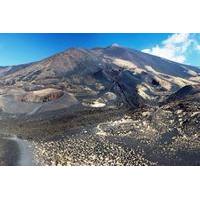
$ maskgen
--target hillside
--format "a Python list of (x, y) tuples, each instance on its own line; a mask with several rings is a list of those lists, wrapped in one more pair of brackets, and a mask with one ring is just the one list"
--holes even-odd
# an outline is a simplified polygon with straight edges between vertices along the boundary
[(24, 144), (28, 150), (27, 154), (34, 158), (29, 162), (38, 165), (148, 165), (200, 165), (200, 69), (195, 67), (173, 62), (165, 59), (123, 47), (111, 46), (104, 48), (84, 49), (72, 48), (37, 62), (23, 65), (1, 68), (0, 75), (0, 128), (2, 137), (1, 142), (2, 152), (11, 152), (2, 156), (6, 158), (2, 164), (10, 162), (11, 157), (15, 159), (17, 145)]
[[(1, 90), (0, 102), (2, 111), (13, 113), (32, 113), (41, 112), (40, 107), (47, 107), (52, 106), (53, 110), (65, 108), (71, 106), (71, 103), (62, 107), (61, 104), (64, 105), (62, 101), (57, 106), (53, 106), (54, 98), (50, 104), (47, 102), (34, 102), (27, 104), (26, 100), (22, 102), (24, 94), (26, 96), (31, 92), (39, 90), (48, 89), (50, 92), (52, 88), (63, 91), (65, 94), (74, 98), (74, 102), (82, 107), (96, 107), (115, 108), (123, 106), (128, 106), (134, 108), (150, 104), (156, 104), (164, 99), (169, 95), (184, 86), (189, 85), (195, 85), (200, 83), (200, 69), (190, 66), (177, 63), (158, 57), (123, 47), (114, 46), (110, 46), (105, 48), (83, 49), (78, 49), (72, 48), (40, 61), (33, 63), (2, 69), (0, 80), (0, 92)], [(15, 109), (10, 109), (11, 106)]]

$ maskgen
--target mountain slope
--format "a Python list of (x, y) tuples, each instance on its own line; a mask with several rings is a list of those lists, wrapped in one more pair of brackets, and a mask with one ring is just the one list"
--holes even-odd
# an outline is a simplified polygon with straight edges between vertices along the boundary
[[(158, 57), (127, 48), (114, 46), (104, 48), (86, 49), (72, 48), (35, 63), (24, 65), (10, 69), (3, 74), (0, 78), (0, 97), (1, 109), (5, 112), (12, 110), (17, 110), (16, 113), (20, 110), (24, 113), (31, 113), (40, 112), (43, 110), (51, 110), (50, 106), (56, 110), (69, 107), (59, 105), (64, 105), (64, 101), (60, 104), (56, 106), (52, 106), (58, 99), (53, 99), (49, 100), (48, 96), (54, 96), (50, 92), (42, 96), (49, 101), (45, 101), (28, 103), (22, 100), (25, 96), (29, 96), (35, 100), (39, 97), (28, 94), (38, 89), (41, 94), (44, 91), (53, 91), (52, 88), (65, 93), (68, 97), (72, 98), (74, 103), (69, 103), (69, 106), (76, 104), (80, 106), (80, 109), (94, 107), (116, 108), (123, 106), (128, 106), (133, 108), (137, 108), (149, 104), (157, 104), (158, 101), (162, 101), (166, 96), (176, 91), (186, 85), (195, 85), (200, 83), (200, 69), (190, 66), (177, 63)], [(8, 109), (11, 104), (12, 101), (12, 108), (16, 104), (17, 109)], [(25, 109), (23, 108), (31, 106), (31, 109)], [(42, 109), (44, 106), (49, 108)]]
[(172, 102), (178, 100), (182, 100), (190, 98), (191, 99), (196, 99), (200, 98), (200, 87), (199, 85), (191, 86), (193, 85), (189, 85), (185, 86), (169, 96), (166, 100), (167, 103)]
[(5, 68), (1, 70), (0, 85), (0, 128), (2, 136), (7, 135), (12, 135), (28, 140), (33, 148), (34, 159), (38, 165), (142, 165), (200, 165), (200, 133), (199, 129), (200, 119), (200, 70), (194, 67), (172, 62), (168, 60), (123, 47), (110, 46), (105, 48), (85, 49), (70, 49), (35, 63)]
[(155, 71), (166, 74), (179, 77), (186, 78), (190, 77), (192, 75), (196, 76), (199, 72), (200, 74), (200, 69), (191, 66), (178, 63), (162, 58), (145, 53), (135, 50), (127, 48), (112, 46), (111, 47), (99, 49), (94, 49), (98, 52), (101, 53), (110, 57), (118, 58), (132, 62), (135, 65), (141, 68), (145, 69), (146, 66), (151, 66)]

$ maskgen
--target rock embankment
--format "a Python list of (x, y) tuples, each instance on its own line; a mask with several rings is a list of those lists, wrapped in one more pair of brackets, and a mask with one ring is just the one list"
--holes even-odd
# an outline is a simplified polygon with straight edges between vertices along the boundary
[(23, 96), (22, 96), (20, 100), (24, 102), (46, 102), (60, 98), (62, 95), (63, 97), (64, 92), (63, 91), (52, 88), (46, 88), (48, 89), (43, 89), (35, 91), (28, 92), (28, 93)]

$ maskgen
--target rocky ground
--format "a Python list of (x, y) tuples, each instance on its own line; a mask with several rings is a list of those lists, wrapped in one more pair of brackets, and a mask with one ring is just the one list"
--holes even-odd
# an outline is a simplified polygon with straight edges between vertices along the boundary
[(113, 166), (120, 165), (118, 166), (135, 165), (154, 165), (156, 164), (146, 159), (139, 153), (133, 149), (125, 148), (127, 147), (122, 147), (111, 142), (104, 137), (100, 137), (94, 136), (90, 134), (79, 136), (75, 136), (67, 137), (61, 140), (45, 142), (34, 142), (35, 149), (34, 153), (35, 155), (35, 159), (39, 165), (71, 165), (75, 166), (80, 165), (99, 165), (101, 166), (106, 165)]
[[(146, 106), (136, 109), (132, 109), (124, 107), (116, 108), (83, 108), (77, 106), (69, 109), (28, 116), (30, 115), (10, 116), (2, 113), (0, 122), (1, 134), (14, 135), (23, 140), (28, 140), (32, 147), (33, 151), (34, 164), (41, 165), (111, 165), (137, 165), (200, 165), (200, 102), (198, 96), (188, 96), (183, 99), (174, 100), (169, 102), (164, 102), (157, 106)], [(9, 140), (3, 140), (0, 144), (0, 148), (6, 150), (1, 150), (1, 165), (14, 165), (18, 156), (17, 151), (9, 151), (12, 149), (18, 149), (17, 144)]]
[[(200, 165), (200, 102), (188, 100), (174, 102), (158, 107), (148, 107), (135, 110), (127, 110), (123, 112), (116, 111), (108, 111), (106, 116), (105, 112), (95, 112), (95, 109), (86, 115), (85, 112), (83, 117), (78, 119), (75, 116), (74, 120), (63, 120), (58, 128), (56, 124), (49, 122), (48, 134), (34, 134), (29, 138), (33, 145), (34, 159), (38, 165), (89, 165), (142, 165)], [(26, 137), (25, 134), (18, 135), (21, 137)], [(60, 131), (51, 128), (55, 126)], [(36, 132), (39, 130), (35, 128)], [(42, 128), (41, 122), (40, 128)]]

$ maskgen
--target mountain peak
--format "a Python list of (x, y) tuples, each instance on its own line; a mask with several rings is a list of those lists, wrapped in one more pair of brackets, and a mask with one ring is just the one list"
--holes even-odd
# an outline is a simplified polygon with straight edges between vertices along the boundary
[(110, 46), (113, 47), (120, 47), (120, 45), (116, 43), (114, 43)]

